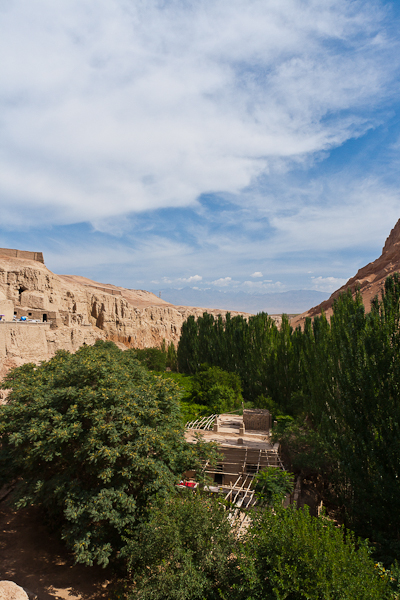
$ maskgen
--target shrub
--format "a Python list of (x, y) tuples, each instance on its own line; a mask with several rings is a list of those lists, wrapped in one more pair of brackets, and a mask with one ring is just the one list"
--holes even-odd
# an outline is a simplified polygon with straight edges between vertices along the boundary
[(147, 369), (160, 372), (165, 371), (167, 364), (167, 353), (162, 349), (151, 347), (153, 348), (135, 349), (136, 357)]
[(205, 405), (200, 405), (192, 403), (180, 401), (180, 405), (182, 418), (182, 422), (185, 424), (189, 422), (194, 421), (202, 417), (210, 415), (210, 408)]

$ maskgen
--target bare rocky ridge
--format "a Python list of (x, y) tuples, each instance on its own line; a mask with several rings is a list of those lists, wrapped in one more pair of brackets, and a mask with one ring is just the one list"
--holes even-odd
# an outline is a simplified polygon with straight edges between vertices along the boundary
[(327, 317), (331, 317), (333, 302), (340, 294), (349, 289), (355, 294), (357, 289), (360, 288), (366, 310), (370, 310), (371, 301), (375, 297), (380, 294), (386, 278), (391, 274), (396, 272), (400, 272), (400, 219), (399, 219), (386, 241), (380, 257), (359, 270), (355, 276), (348, 280), (346, 284), (333, 293), (330, 298), (317, 306), (294, 318), (291, 321), (292, 326), (302, 325), (307, 317), (314, 317), (320, 314), (324, 311)]
[[(125, 289), (109, 284), (99, 283), (83, 277), (53, 274), (38, 258), (10, 256), (0, 249), (0, 314), (5, 315), (0, 325), (0, 379), (11, 368), (27, 362), (36, 362), (51, 358), (59, 348), (75, 352), (82, 344), (92, 344), (98, 339), (110, 339), (122, 347), (135, 347), (140, 348), (160, 346), (163, 340), (178, 344), (182, 324), (189, 315), (201, 316), (206, 309), (190, 307), (175, 306), (147, 291)], [(18, 319), (24, 315), (30, 322), (13, 322), (14, 314)], [(214, 315), (225, 314), (225, 310), (206, 310)], [(34, 257), (41, 253), (25, 253)], [(241, 313), (230, 311), (233, 316)]]

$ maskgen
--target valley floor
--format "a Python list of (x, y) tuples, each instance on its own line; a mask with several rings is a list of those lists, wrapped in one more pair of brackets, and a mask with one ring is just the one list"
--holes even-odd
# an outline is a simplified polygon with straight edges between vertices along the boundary
[(37, 508), (30, 508), (15, 512), (10, 509), (3, 500), (0, 504), (0, 580), (9, 580), (13, 581), (26, 590), (30, 597), (39, 600), (99, 600), (109, 598), (110, 581), (106, 578), (111, 576), (106, 570), (95, 567), (88, 568), (82, 565), (74, 565), (68, 553), (56, 536), (50, 534), (41, 521)]

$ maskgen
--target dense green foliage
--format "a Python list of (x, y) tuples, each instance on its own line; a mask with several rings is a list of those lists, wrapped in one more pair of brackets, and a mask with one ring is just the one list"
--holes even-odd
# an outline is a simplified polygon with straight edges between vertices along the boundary
[(203, 364), (219, 367), (226, 371), (238, 374), (241, 380), (244, 398), (260, 407), (268, 396), (281, 410), (296, 412), (300, 387), (298, 374), (299, 370), (297, 346), (292, 338), (298, 335), (293, 333), (287, 318), (283, 315), (281, 328), (278, 329), (273, 319), (264, 312), (246, 319), (241, 316), (231, 318), (228, 312), (225, 319), (220, 316), (216, 319), (211, 315), (206, 313), (196, 320), (191, 315), (183, 325), (177, 354), (179, 371), (193, 374), (201, 370)]
[[(201, 463), (215, 456), (215, 451), (202, 442), (192, 446), (185, 444), (178, 399), (204, 397), (217, 386), (228, 389), (240, 400), (240, 383), (236, 375), (215, 367), (199, 370), (191, 380), (180, 374), (153, 375), (137, 362), (135, 350), (121, 352), (112, 342), (97, 342), (94, 347), (84, 346), (74, 356), (64, 351), (39, 366), (25, 365), (11, 372), (1, 386), (12, 388), (9, 404), (0, 408), (0, 476), (3, 482), (19, 479), (17, 500), (20, 507), (32, 503), (42, 506), (49, 522), (58, 529), (80, 563), (105, 565), (111, 560), (127, 573), (127, 596), (142, 599), (212, 600), (217, 598), (233, 600), (383, 600), (390, 597), (389, 584), (398, 589), (398, 581), (382, 565), (374, 566), (365, 544), (324, 518), (313, 518), (305, 511), (279, 508), (279, 498), (292, 487), (290, 474), (270, 468), (256, 478), (256, 490), (261, 503), (249, 513), (253, 524), (238, 540), (228, 517), (230, 509), (218, 500), (196, 492), (178, 492), (175, 484), (186, 469), (197, 469), (197, 478), (202, 482)], [(297, 446), (306, 457), (316, 440), (327, 464), (336, 465), (333, 481), (337, 494), (350, 499), (348, 517), (360, 528), (360, 517), (368, 515), (365, 526), (381, 544), (384, 536), (391, 541), (391, 551), (395, 547), (399, 515), (391, 515), (387, 527), (377, 515), (379, 500), (384, 512), (399, 501), (392, 496), (385, 505), (376, 488), (369, 494), (370, 506), (358, 509), (362, 485), (382, 482), (382, 492), (396, 491), (397, 457), (384, 452), (383, 434), (392, 427), (391, 443), (396, 447), (397, 337), (396, 320), (391, 318), (389, 296), (394, 293), (389, 284), (383, 301), (369, 318), (348, 295), (334, 309), (345, 316), (330, 326), (322, 319), (295, 336), (288, 330), (290, 352), (302, 377), (293, 395), (309, 402), (309, 420), (302, 425), (290, 424), (285, 430), (288, 445)], [(377, 386), (362, 382), (368, 368), (375, 378), (375, 364), (384, 354), (386, 373)], [(324, 361), (318, 373), (318, 385), (310, 379), (307, 365), (319, 360), (318, 347), (324, 348)], [(357, 332), (364, 342), (357, 345), (347, 316), (356, 314)], [(377, 415), (369, 415), (370, 406), (378, 409), (381, 419), (392, 419), (389, 424), (377, 426)], [(367, 458), (352, 455), (359, 449), (368, 451)], [(289, 377), (296, 370), (290, 366), (282, 371)], [(354, 461), (366, 472), (354, 473)], [(181, 392), (173, 379), (179, 380), (186, 392)], [(357, 416), (350, 419), (352, 402)], [(276, 389), (290, 389), (283, 381)], [(264, 402), (276, 401), (265, 395)], [(385, 406), (393, 407), (389, 416)], [(340, 436), (349, 437), (346, 445)], [(274, 504), (274, 513), (267, 505)]]
[(112, 342), (97, 342), (94, 347), (84, 346), (74, 355), (62, 350), (51, 360), (38, 367), (30, 363), (12, 371), (2, 385), (13, 388), (9, 403), (0, 409), (0, 469), (3, 479), (23, 478), (19, 487), (20, 505), (32, 503), (42, 505), (53, 525), (62, 529), (62, 536), (75, 555), (77, 561), (89, 564), (96, 562), (103, 565), (123, 554), (125, 529), (133, 529), (145, 515), (150, 500), (155, 497), (165, 497), (174, 491), (174, 485), (188, 467), (199, 467), (197, 447), (185, 444), (175, 384), (149, 374), (136, 360), (134, 351), (121, 352)]
[(167, 354), (165, 350), (154, 347), (139, 349), (135, 349), (135, 354), (140, 363), (150, 370), (159, 371), (165, 371), (167, 364)]
[(294, 487), (293, 474), (275, 467), (267, 467), (254, 477), (253, 486), (255, 490), (255, 495), (260, 505), (267, 505), (272, 506), (281, 504), (287, 494), (292, 492)]
[(383, 551), (399, 557), (400, 543), (400, 358), (399, 304), (400, 281), (397, 275), (387, 279), (381, 301), (375, 299), (370, 313), (366, 314), (359, 293), (354, 300), (349, 291), (336, 302), (330, 326), (324, 317), (307, 324), (304, 333), (304, 355), (305, 389), (309, 398), (310, 414), (314, 427), (318, 429), (335, 466), (332, 479), (338, 499), (344, 504), (348, 521), (361, 534), (379, 543)]
[(201, 368), (196, 374), (192, 375), (170, 372), (166, 372), (161, 374), (163, 378), (169, 379), (174, 381), (178, 384), (181, 412), (184, 423), (195, 420), (200, 417), (208, 415), (211, 413), (221, 413), (235, 411), (241, 408), (243, 399), (241, 393), (241, 384), (240, 379), (236, 373), (229, 373), (217, 367), (209, 367), (203, 364)]
[(210, 497), (205, 497), (183, 490), (181, 494), (157, 505), (151, 513), (151, 518), (138, 529), (136, 539), (131, 542), (130, 562), (131, 580), (136, 582), (129, 597), (144, 600), (194, 600), (228, 598), (227, 592), (235, 581), (234, 566), (238, 563), (232, 553), (239, 546), (226, 513), (225, 507)]
[(177, 355), (175, 347), (172, 341), (167, 348), (164, 339), (161, 348), (153, 347), (141, 349), (135, 349), (136, 358), (148, 369), (153, 371), (162, 372), (168, 368), (173, 371), (177, 371)]
[(193, 421), (202, 416), (209, 414), (210, 410), (206, 405), (199, 405), (194, 402), (192, 396), (192, 376), (176, 372), (168, 371), (161, 373), (161, 377), (174, 381), (177, 385), (177, 391), (179, 395), (179, 399), (182, 421), (185, 425), (188, 421)]
[(170, 371), (177, 371), (178, 366), (177, 357), (177, 352), (174, 343), (171, 341), (168, 346), (166, 353), (167, 353), (166, 366), (168, 368), (172, 370)]
[(184, 325), (178, 351), (179, 370), (196, 374), (203, 362), (240, 374), (244, 398), (272, 411), (275, 417), (281, 413), (288, 413), (298, 419), (280, 436), (294, 466), (317, 472), (329, 480), (331, 497), (343, 510), (344, 520), (360, 534), (373, 539), (385, 562), (400, 556), (400, 309), (400, 280), (397, 274), (387, 279), (381, 298), (374, 301), (370, 313), (366, 314), (360, 294), (345, 293), (335, 301), (331, 321), (324, 316), (306, 321), (304, 329), (293, 330), (284, 316), (279, 330), (269, 315), (261, 314), (246, 320), (240, 317), (221, 319), (206, 315), (196, 321), (190, 317)]
[(245, 600), (381, 600), (390, 597), (388, 578), (381, 577), (369, 555), (367, 545), (360, 541), (356, 542), (348, 531), (345, 537), (343, 529), (336, 527), (334, 523), (324, 518), (317, 518), (310, 516), (307, 510), (297, 510), (292, 507), (287, 509), (276, 509), (276, 514), (266, 510), (257, 514), (247, 535), (241, 565), (244, 575), (241, 586), (242, 594), (237, 596)]
[(267, 510), (251, 512), (252, 523), (248, 531), (239, 538), (235, 536), (223, 505), (212, 498), (189, 494), (183, 494), (155, 507), (149, 520), (137, 531), (139, 543), (133, 542), (130, 557), (131, 576), (128, 585), (129, 597), (144, 600), (284, 600), (382, 600), (392, 598), (389, 577), (382, 567), (376, 568), (365, 542), (355, 541), (351, 534), (323, 517), (311, 517), (307, 510), (275, 508), (274, 512)]
[(239, 408), (243, 400), (241, 392), (241, 384), (239, 376), (235, 373), (230, 373), (218, 367), (207, 367), (205, 364), (192, 378), (192, 393), (191, 398), (195, 403), (209, 407), (209, 411), (213, 413), (220, 413), (233, 411)]
[(288, 468), (297, 472), (301, 471), (306, 476), (323, 472), (329, 472), (333, 460), (331, 448), (327, 445), (325, 437), (313, 426), (309, 419), (299, 419), (293, 420), (283, 420), (279, 421), (276, 428), (274, 428), (272, 438), (274, 442), (279, 441), (280, 445), (280, 450), (285, 459), (285, 464)]

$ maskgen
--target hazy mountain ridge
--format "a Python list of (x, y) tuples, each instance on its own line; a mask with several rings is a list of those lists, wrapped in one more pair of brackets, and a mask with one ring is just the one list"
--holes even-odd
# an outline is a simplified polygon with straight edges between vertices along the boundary
[(187, 287), (180, 289), (169, 288), (160, 290), (162, 299), (175, 305), (200, 306), (210, 309), (218, 309), (222, 307), (226, 310), (233, 310), (253, 313), (266, 312), (270, 314), (293, 313), (302, 313), (310, 307), (327, 299), (330, 294), (311, 290), (293, 290), (285, 292), (257, 293), (249, 293), (241, 291), (236, 292), (232, 291), (223, 292), (215, 290), (203, 290)]

